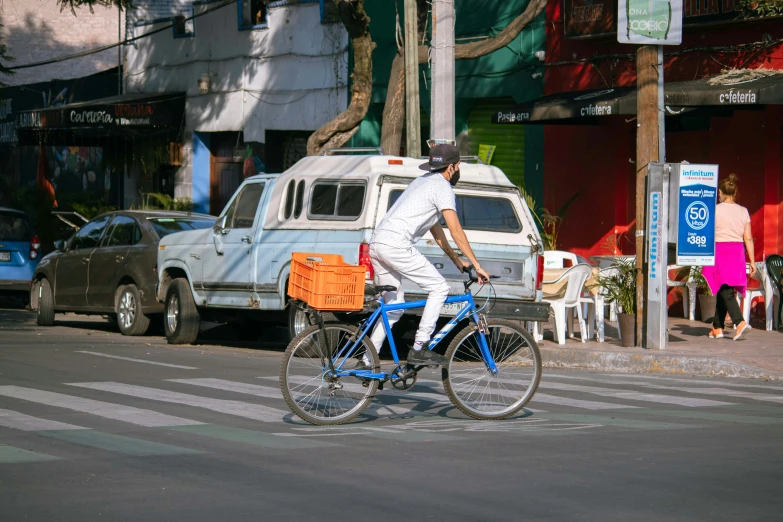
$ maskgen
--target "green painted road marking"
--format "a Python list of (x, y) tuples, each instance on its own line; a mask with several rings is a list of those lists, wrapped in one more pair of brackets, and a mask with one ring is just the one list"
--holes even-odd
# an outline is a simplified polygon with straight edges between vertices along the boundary
[(10, 446), (0, 445), (0, 463), (18, 463), (39, 462), (61, 460), (60, 458), (44, 454), (34, 452)]
[[(599, 424), (609, 426), (651, 430), (662, 429), (675, 429), (696, 428), (701, 426), (689, 424), (681, 424), (651, 421), (628, 418), (622, 418), (583, 414), (547, 413), (541, 416), (548, 419), (573, 422), (578, 423)], [(545, 424), (540, 427), (546, 428)]]
[(676, 417), (692, 419), (697, 419), (724, 422), (740, 423), (745, 424), (757, 424), (768, 425), (783, 424), (783, 418), (754, 416), (748, 415), (740, 415), (712, 412), (673, 410), (644, 410), (640, 411), (636, 410), (634, 413)]
[(187, 433), (226, 441), (273, 448), (278, 449), (299, 449), (320, 448), (330, 446), (335, 447), (340, 445), (331, 443), (291, 436), (284, 436), (244, 429), (215, 425), (199, 425), (197, 426), (190, 426), (172, 427), (171, 430), (183, 433)]
[(197, 454), (202, 452), (185, 448), (128, 437), (91, 430), (71, 430), (67, 431), (42, 431), (37, 433), (44, 436), (80, 445), (92, 447), (133, 456), (155, 456), (166, 455)]

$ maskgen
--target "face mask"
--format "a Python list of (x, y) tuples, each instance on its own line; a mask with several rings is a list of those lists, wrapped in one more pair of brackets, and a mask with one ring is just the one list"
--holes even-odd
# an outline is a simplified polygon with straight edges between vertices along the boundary
[(456, 186), (460, 178), (460, 171), (458, 168), (452, 175), (449, 181), (452, 187)]

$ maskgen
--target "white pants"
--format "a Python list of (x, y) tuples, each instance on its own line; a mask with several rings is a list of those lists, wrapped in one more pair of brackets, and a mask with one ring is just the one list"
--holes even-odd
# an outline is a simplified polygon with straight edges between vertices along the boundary
[[(378, 285), (389, 285), (397, 287), (397, 292), (385, 292), (383, 296), (385, 304), (405, 303), (402, 281), (403, 277), (415, 283), (429, 294), (415, 338), (417, 342), (427, 343), (433, 332), (442, 307), (448, 295), (450, 288), (445, 279), (431, 263), (415, 248), (398, 248), (382, 244), (371, 243), (369, 252)], [(370, 338), (379, 352), (386, 336), (382, 321), (378, 320)], [(391, 328), (403, 315), (403, 310), (387, 312)]]

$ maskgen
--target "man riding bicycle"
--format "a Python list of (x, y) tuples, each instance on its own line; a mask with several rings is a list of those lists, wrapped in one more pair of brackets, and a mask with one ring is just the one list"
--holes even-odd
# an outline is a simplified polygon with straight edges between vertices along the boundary
[[(441, 309), (449, 293), (449, 285), (435, 267), (413, 246), (428, 230), (432, 234), (438, 245), (462, 272), (471, 265), (475, 268), (481, 283), (491, 276), (479, 265), (457, 216), (455, 197), (452, 187), (456, 185), (460, 177), (459, 167), (460, 159), (459, 148), (450, 144), (437, 144), (431, 150), (428, 163), (422, 164), (419, 168), (428, 172), (415, 180), (408, 186), (378, 225), (371, 239), (369, 251), (378, 284), (397, 287), (396, 291), (383, 293), (384, 301), (387, 305), (405, 302), (402, 286), (402, 277), (413, 281), (429, 294), (412, 347), (407, 356), (407, 364), (436, 366), (447, 363), (444, 357), (426, 348), (436, 324)], [(471, 263), (463, 262), (450, 246), (440, 222), (442, 216), (454, 241)], [(376, 350), (380, 351), (386, 335), (383, 326), (379, 321), (370, 336)], [(388, 312), (389, 326), (393, 326), (400, 318), (403, 310)]]

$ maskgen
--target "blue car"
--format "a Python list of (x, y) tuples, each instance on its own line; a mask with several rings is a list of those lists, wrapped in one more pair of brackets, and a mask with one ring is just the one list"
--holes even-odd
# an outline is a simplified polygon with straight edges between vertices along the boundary
[(26, 301), (29, 299), (30, 288), (33, 274), (41, 256), (41, 245), (39, 239), (34, 233), (27, 216), (21, 211), (0, 207), (0, 296), (8, 296), (19, 297)]

